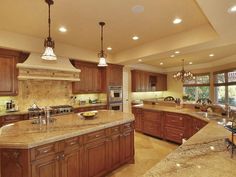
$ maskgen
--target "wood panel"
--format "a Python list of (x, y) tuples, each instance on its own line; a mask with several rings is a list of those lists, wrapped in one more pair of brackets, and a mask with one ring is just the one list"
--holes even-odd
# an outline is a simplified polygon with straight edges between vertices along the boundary
[[(141, 92), (158, 91), (166, 91), (167, 89), (167, 75), (165, 74), (153, 73), (145, 71), (136, 70), (132, 70), (131, 73), (132, 89), (131, 87), (132, 92)], [(155, 82), (157, 83), (154, 83)]]

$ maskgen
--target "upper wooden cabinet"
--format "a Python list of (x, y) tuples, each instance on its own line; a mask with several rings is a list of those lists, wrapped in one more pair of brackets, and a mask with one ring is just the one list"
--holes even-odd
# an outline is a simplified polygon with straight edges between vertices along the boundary
[(167, 75), (164, 74), (154, 73), (143, 71), (137, 70), (133, 70), (131, 71), (132, 87), (132, 92), (140, 92), (157, 91), (166, 91), (167, 89)]
[(0, 96), (14, 96), (18, 94), (18, 82), (17, 78), (18, 74), (18, 69), (16, 68), (16, 64), (19, 62), (23, 62), (26, 57), (27, 54), (21, 52), (3, 49), (0, 49)]
[(123, 67), (122, 65), (108, 64), (108, 67), (105, 68), (106, 76), (106, 86), (122, 86), (123, 84)]
[(72, 87), (72, 91), (74, 94), (83, 93), (96, 93), (103, 92), (102, 87), (102, 81), (101, 83), (102, 77), (102, 69), (97, 67), (97, 64), (93, 63), (85, 62), (80, 61), (72, 60), (72, 64), (77, 68), (81, 70), (80, 77), (80, 81), (78, 82), (73, 82)]

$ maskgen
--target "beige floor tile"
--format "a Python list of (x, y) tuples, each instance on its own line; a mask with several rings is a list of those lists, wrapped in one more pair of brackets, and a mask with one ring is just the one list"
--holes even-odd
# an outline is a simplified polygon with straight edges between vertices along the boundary
[(171, 152), (177, 148), (178, 146), (175, 144), (168, 142), (155, 138), (139, 133), (135, 133), (135, 164), (131, 164), (125, 165), (108, 175), (106, 176), (109, 177), (137, 177), (141, 176), (148, 170), (164, 158)]

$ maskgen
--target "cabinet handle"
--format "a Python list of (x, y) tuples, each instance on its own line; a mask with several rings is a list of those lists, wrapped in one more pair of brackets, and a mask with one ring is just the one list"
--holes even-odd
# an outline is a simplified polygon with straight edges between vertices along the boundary
[(60, 160), (60, 156), (58, 154), (56, 157), (56, 160)]
[(183, 120), (182, 116), (181, 118), (180, 116), (179, 120)]
[(65, 159), (65, 155), (63, 153), (61, 156), (62, 161), (63, 160)]
[(100, 136), (98, 135), (94, 136), (97, 138)]
[(76, 142), (70, 142), (70, 145), (72, 145), (76, 144)]
[(44, 150), (43, 153), (46, 153), (50, 150)]

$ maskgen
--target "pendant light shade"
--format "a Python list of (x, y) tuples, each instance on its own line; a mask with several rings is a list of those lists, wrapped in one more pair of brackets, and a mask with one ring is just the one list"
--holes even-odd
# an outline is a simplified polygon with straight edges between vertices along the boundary
[(57, 60), (57, 58), (53, 50), (55, 46), (55, 44), (51, 37), (51, 24), (50, 9), (51, 5), (55, 4), (54, 3), (53, 0), (45, 0), (45, 1), (48, 5), (48, 26), (49, 28), (48, 29), (49, 35), (46, 40), (45, 38), (44, 44), (45, 50), (41, 58), (45, 60)]
[(103, 49), (103, 28), (105, 24), (104, 22), (99, 22), (99, 24), (101, 27), (101, 50), (98, 54), (99, 60), (98, 67), (104, 67), (108, 66), (106, 62), (106, 55)]

